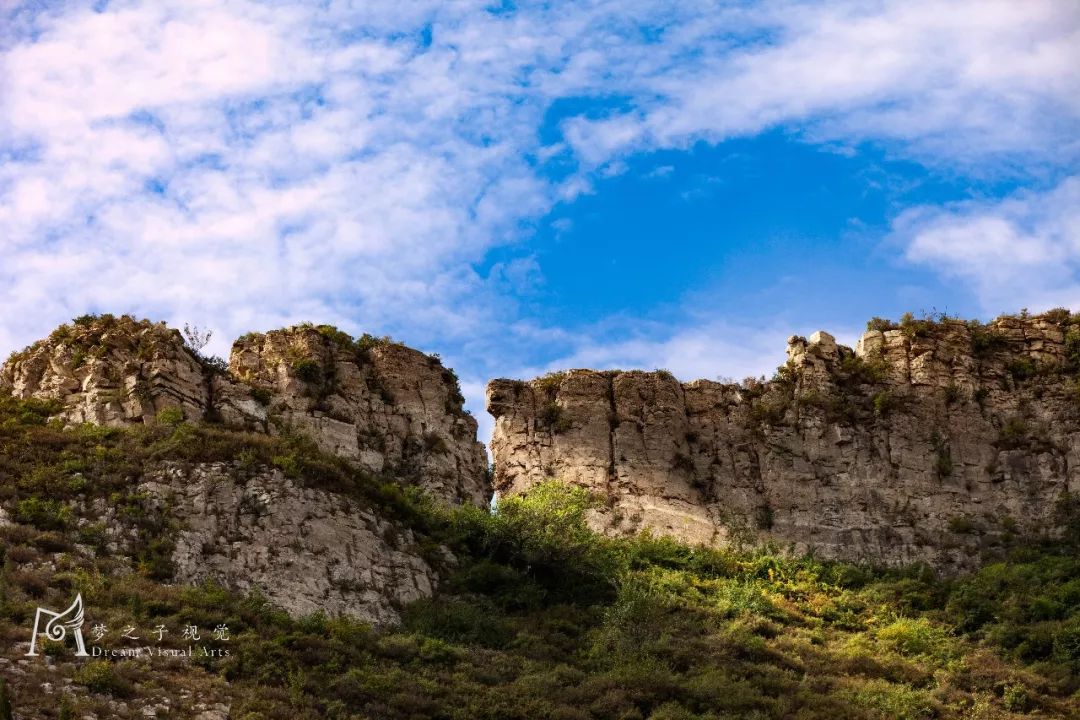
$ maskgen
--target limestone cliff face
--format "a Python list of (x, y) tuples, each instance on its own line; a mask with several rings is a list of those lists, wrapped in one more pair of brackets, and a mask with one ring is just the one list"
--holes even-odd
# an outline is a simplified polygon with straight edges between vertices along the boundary
[[(374, 472), (386, 472), (419, 484), (434, 495), (456, 503), (486, 504), (490, 496), (483, 445), (476, 440), (477, 422), (464, 411), (456, 377), (435, 358), (394, 342), (369, 340), (362, 345), (340, 335), (308, 326), (245, 336), (234, 344), (230, 360), (230, 376), (241, 384), (217, 391), (219, 408), (226, 420), (270, 427), (273, 422), (297, 428), (314, 438), (323, 448)], [(251, 404), (253, 395), (265, 402), (264, 408)]]
[(596, 528), (615, 534), (648, 530), (706, 544), (768, 540), (825, 557), (899, 564), (922, 560), (943, 568), (965, 568), (978, 560), (979, 552), (1015, 536), (1053, 530), (1055, 503), (1064, 492), (1080, 492), (1080, 319), (1062, 311), (1037, 317), (1001, 318), (986, 326), (954, 320), (875, 323), (853, 350), (839, 345), (826, 333), (789, 340), (789, 360), (772, 381), (729, 384), (700, 380), (682, 385), (666, 372), (603, 372), (575, 370), (527, 382), (495, 380), (488, 387), (488, 410), (497, 420), (492, 444), (497, 491), (519, 493), (548, 478), (558, 478), (600, 491), (609, 503), (592, 514)]
[(0, 393), (61, 402), (59, 417), (72, 424), (88, 422), (109, 425), (151, 422), (164, 408), (178, 408), (188, 420), (212, 419), (233, 426), (272, 434), (296, 429), (311, 436), (322, 448), (350, 460), (362, 468), (423, 487), (437, 497), (452, 503), (486, 504), (490, 495), (484, 446), (476, 440), (476, 420), (464, 411), (456, 377), (434, 357), (390, 341), (366, 338), (359, 342), (332, 328), (304, 326), (243, 337), (233, 346), (228, 371), (208, 366), (192, 353), (179, 333), (161, 324), (104, 316), (61, 327), (48, 338), (15, 355), (0, 368)]
[(223, 463), (188, 467), (175, 465), (147, 477), (139, 487), (153, 505), (163, 508), (178, 526), (173, 538), (172, 560), (177, 582), (196, 583), (210, 579), (239, 592), (257, 591), (290, 613), (300, 615), (322, 612), (332, 616), (346, 614), (378, 625), (398, 622), (400, 609), (410, 602), (431, 595), (438, 577), (423, 557), (411, 532), (340, 495), (299, 485), (279, 471), (267, 470), (247, 475)]

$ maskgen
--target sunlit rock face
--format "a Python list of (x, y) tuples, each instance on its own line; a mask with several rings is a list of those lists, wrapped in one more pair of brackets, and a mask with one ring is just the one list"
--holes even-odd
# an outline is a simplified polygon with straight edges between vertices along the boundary
[(269, 433), (300, 432), (309, 436), (323, 449), (344, 458), (363, 469), (422, 488), (446, 502), (486, 505), (491, 495), (483, 445), (476, 440), (477, 421), (464, 410), (456, 376), (436, 358), (391, 341), (365, 337), (357, 341), (328, 326), (304, 326), (244, 336), (234, 344), (228, 368), (215, 367), (196, 356), (179, 332), (161, 324), (124, 317), (102, 316), (77, 320), (10, 358), (0, 369), (0, 393), (59, 402), (57, 417), (70, 424), (124, 425), (154, 422), (162, 411), (179, 412), (182, 419), (221, 422), (228, 426)]
[[(313, 437), (324, 449), (374, 472), (386, 472), (409, 481), (450, 502), (486, 505), (491, 496), (484, 447), (477, 440), (477, 421), (465, 411), (456, 376), (436, 358), (394, 342), (370, 339), (355, 342), (323, 329), (302, 327), (244, 336), (233, 345), (229, 375), (243, 387), (238, 394), (235, 383), (229, 394), (219, 392), (222, 414), (227, 422), (292, 426)], [(253, 414), (246, 399), (254, 395), (266, 403)]]
[(24, 399), (59, 400), (62, 406), (58, 416), (71, 424), (91, 423), (105, 425), (151, 422), (166, 407), (178, 408), (188, 420), (202, 419), (210, 401), (209, 388), (201, 363), (186, 347), (180, 333), (161, 324), (124, 317), (109, 319), (91, 318), (60, 327), (47, 338), (12, 356), (0, 369), (0, 392)]
[(950, 570), (976, 565), (982, 552), (1026, 535), (1053, 531), (1055, 505), (1065, 492), (1080, 492), (1080, 319), (1059, 311), (1036, 317), (1001, 318), (985, 326), (951, 319), (873, 324), (853, 349), (838, 344), (828, 332), (789, 339), (788, 361), (771, 381), (728, 384), (703, 380), (683, 384), (665, 372), (604, 372), (573, 370), (530, 381), (495, 380), (488, 385), (488, 409), (497, 421), (492, 443), (497, 491), (518, 494), (551, 477), (594, 489), (607, 500), (590, 518), (595, 528), (615, 535), (649, 530), (696, 543), (717, 544), (771, 541), (782, 547), (823, 557), (891, 564), (924, 562)]

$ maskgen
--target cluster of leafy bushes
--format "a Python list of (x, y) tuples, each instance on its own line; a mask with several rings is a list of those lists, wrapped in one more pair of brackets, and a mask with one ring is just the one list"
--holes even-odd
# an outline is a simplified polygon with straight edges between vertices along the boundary
[[(1066, 308), (1055, 308), (1033, 317), (1026, 309), (1015, 315), (1003, 315), (999, 319), (1014, 318), (1026, 320), (1033, 318), (1059, 325), (1064, 335), (1065, 361), (1061, 367), (1040, 366), (1030, 358), (1021, 356), (1008, 361), (1007, 370), (1016, 381), (1024, 381), (1042, 374), (1050, 374), (1057, 371), (1072, 373), (1080, 371), (1080, 314), (1074, 314)], [(949, 321), (958, 323), (958, 319), (945, 313), (931, 312), (918, 317), (906, 312), (898, 322), (878, 317), (872, 318), (867, 324), (867, 330), (887, 331), (900, 329), (909, 340), (931, 335), (938, 326)], [(966, 323), (971, 344), (972, 355), (977, 359), (987, 359), (1008, 348), (1007, 337), (992, 325), (972, 319)]]
[(388, 336), (379, 337), (366, 333), (355, 338), (346, 332), (332, 325), (324, 324), (300, 323), (299, 328), (313, 329), (337, 347), (347, 353), (352, 354), (358, 364), (363, 364), (369, 361), (371, 351), (380, 346), (394, 345), (404, 347), (401, 343)]
[(871, 331), (879, 331), (884, 332), (894, 330), (900, 330), (909, 340), (929, 336), (937, 325), (956, 318), (944, 312), (933, 311), (922, 313), (918, 318), (912, 312), (905, 312), (897, 322), (875, 316), (867, 323), (866, 330)]
[[(72, 553), (71, 527), (42, 527), (30, 514), (2, 532), (3, 571), (0, 575), (0, 635), (19, 635), (38, 604), (60, 605), (78, 588), (95, 622), (228, 624), (232, 635), (229, 657), (199, 660), (177, 682), (226, 687), (235, 718), (373, 718), (671, 720), (735, 718), (943, 718), (1074, 717), (1080, 710), (1080, 525), (1079, 501), (1061, 505), (1078, 529), (1061, 542), (1031, 545), (965, 579), (940, 579), (924, 568), (891, 571), (785, 556), (770, 549), (741, 552), (693, 547), (650, 536), (619, 540), (594, 535), (585, 522), (599, 499), (555, 482), (540, 485), (526, 497), (502, 499), (496, 511), (436, 506), (424, 497), (320, 455), (300, 439), (253, 436), (181, 422), (127, 430), (85, 428), (63, 431), (44, 422), (49, 410), (5, 400), (0, 405), (0, 488), (9, 511), (28, 499), (59, 504), (92, 493), (125, 494), (140, 471), (157, 461), (228, 459), (242, 468), (273, 464), (309, 482), (363, 498), (417, 533), (426, 547), (449, 549), (455, 558), (437, 595), (404, 608), (401, 626), (379, 630), (346, 618), (289, 617), (256, 594), (241, 596), (215, 586), (181, 587), (161, 583), (150, 571), (117, 577), (113, 558)], [(129, 662), (94, 661), (73, 677), (87, 693), (71, 700), (75, 718), (102, 699), (135, 697), (156, 680), (154, 667)], [(39, 702), (22, 686), (13, 698), (17, 711)], [(40, 708), (55, 708), (54, 697), (41, 696)], [(47, 574), (36, 569), (47, 559), (57, 570)]]
[(114, 349), (133, 350), (139, 359), (150, 359), (156, 357), (174, 344), (178, 337), (177, 332), (161, 324), (127, 315), (116, 316), (111, 314), (92, 315), (88, 314), (74, 318), (70, 323), (62, 324), (53, 331), (47, 339), (36, 342), (24, 350), (14, 352), (8, 357), (9, 362), (20, 361), (45, 343), (61, 343), (70, 347), (73, 353), (73, 366), (79, 367), (90, 357), (101, 358)]

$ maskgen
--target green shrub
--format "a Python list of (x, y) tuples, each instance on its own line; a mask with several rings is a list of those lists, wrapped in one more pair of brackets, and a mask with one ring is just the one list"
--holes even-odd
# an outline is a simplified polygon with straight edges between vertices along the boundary
[(943, 629), (932, 624), (926, 618), (906, 618), (900, 617), (877, 631), (877, 639), (886, 647), (905, 656), (929, 656), (946, 660), (953, 656), (953, 640)]
[(534, 380), (533, 383), (536, 388), (548, 394), (555, 394), (568, 374), (564, 371), (548, 373)]
[(887, 376), (888, 367), (885, 361), (880, 359), (868, 360), (856, 355), (848, 355), (841, 360), (839, 368), (839, 379), (842, 385), (851, 386), (870, 384), (878, 384), (884, 381)]
[(429, 453), (436, 454), (446, 454), (449, 450), (447, 443), (440, 435), (432, 431), (424, 432), (422, 440), (424, 450)]
[(1014, 683), (1005, 687), (1002, 699), (1004, 707), (1011, 712), (1018, 712), (1023, 713), (1030, 709), (1031, 705), (1029, 694), (1027, 688), (1021, 683)]
[(908, 312), (902, 316), (899, 324), (899, 328), (908, 339), (920, 338), (929, 336), (935, 325), (934, 320), (928, 317), (919, 318), (915, 318), (912, 313)]
[(171, 406), (161, 409), (156, 416), (156, 422), (162, 425), (175, 427), (181, 424), (184, 420), (184, 413), (182, 408), (175, 406)]
[(1053, 654), (1057, 661), (1069, 667), (1075, 672), (1080, 672), (1080, 613), (1076, 610), (1074, 605), (1074, 614), (1072, 620), (1060, 627), (1053, 640)]
[(412, 632), (455, 643), (495, 648), (504, 647), (511, 637), (494, 608), (482, 602), (456, 600), (451, 598), (422, 599), (410, 605), (405, 614), (404, 627)]
[(296, 376), (305, 383), (314, 384), (320, 382), (322, 378), (322, 369), (315, 360), (308, 358), (295, 361), (292, 366), (293, 371)]
[(684, 453), (680, 452), (676, 452), (672, 462), (672, 466), (674, 470), (691, 474), (695, 472), (695, 465), (691, 457)]
[(935, 471), (938, 477), (942, 479), (950, 477), (953, 471), (953, 464), (950, 451), (948, 447), (943, 447), (938, 449), (935, 460)]
[(1021, 357), (1009, 361), (1006, 366), (1008, 371), (1016, 381), (1023, 381), (1034, 377), (1037, 373), (1037, 366), (1033, 360), (1025, 357)]
[(953, 405), (960, 401), (962, 397), (961, 389), (956, 385), (951, 383), (944, 388), (944, 400), (947, 405)]
[(5, 679), (0, 676), (0, 720), (12, 720), (13, 716), (13, 709), (9, 690)]
[(883, 332), (896, 329), (899, 327), (897, 324), (887, 319), (885, 319), (875, 316), (868, 321), (866, 327), (867, 331), (878, 331)]
[(948, 523), (948, 527), (951, 532), (958, 534), (969, 534), (973, 533), (977, 530), (977, 526), (971, 518), (966, 516), (954, 516), (949, 519)]
[(772, 530), (774, 523), (774, 512), (772, 507), (768, 505), (758, 507), (755, 513), (755, 526), (760, 530)]
[(556, 434), (560, 434), (569, 430), (573, 427), (572, 422), (565, 414), (563, 407), (553, 402), (543, 407), (540, 412), (538, 418), (543, 425), (549, 428)]
[(1073, 370), (1080, 369), (1080, 325), (1071, 325), (1067, 330), (1064, 337), (1066, 358), (1069, 368)]
[(997, 445), (1003, 449), (1015, 449), (1020, 447), (1025, 444), (1028, 438), (1029, 429), (1026, 421), (1022, 418), (1014, 416), (1007, 419), (1000, 430)]
[(64, 530), (72, 519), (72, 510), (68, 505), (57, 500), (45, 499), (35, 496), (19, 500), (15, 512), (16, 519), (20, 522), (27, 523), (44, 530)]
[(1059, 496), (1055, 502), (1053, 517), (1054, 524), (1061, 528), (1063, 532), (1063, 540), (1076, 546), (1080, 546), (1080, 493), (1074, 493), (1066, 491)]
[(250, 390), (252, 398), (259, 404), (263, 406), (269, 406), (273, 398), (273, 392), (268, 388), (252, 386)]
[(91, 692), (111, 695), (122, 698), (131, 697), (134, 691), (134, 685), (125, 675), (126, 663), (114, 663), (104, 660), (92, 660), (84, 663), (75, 672), (73, 678), (76, 683), (86, 686)]
[(897, 401), (894, 395), (888, 391), (879, 391), (872, 396), (872, 404), (875, 416), (883, 417), (889, 414), (897, 405)]
[(864, 683), (848, 693), (851, 703), (856, 707), (874, 711), (880, 720), (920, 720), (937, 717), (938, 713), (932, 698), (928, 692), (914, 689), (902, 684), (892, 684), (884, 680), (875, 679)]
[(976, 359), (984, 359), (990, 356), (995, 352), (1005, 347), (1007, 343), (1005, 337), (995, 330), (975, 321), (971, 321), (968, 325), (970, 334), (972, 354)]

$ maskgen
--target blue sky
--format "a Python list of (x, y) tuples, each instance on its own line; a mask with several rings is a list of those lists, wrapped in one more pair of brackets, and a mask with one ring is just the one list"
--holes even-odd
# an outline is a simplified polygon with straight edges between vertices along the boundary
[(482, 384), (493, 376), (528, 376), (559, 367), (667, 367), (684, 379), (768, 373), (783, 358), (785, 337), (824, 328), (852, 343), (870, 316), (934, 309), (983, 318), (1025, 307), (1080, 306), (1080, 6), (1073, 0), (931, 2), (926, 0), (727, 2), (588, 1), (571, 3), (206, 1), (5, 3), (0, 15), (0, 353), (17, 349), (83, 312), (126, 312), (214, 329), (217, 353), (242, 332), (311, 320), (394, 337), (444, 357), (461, 374), (469, 404), (482, 419)]

